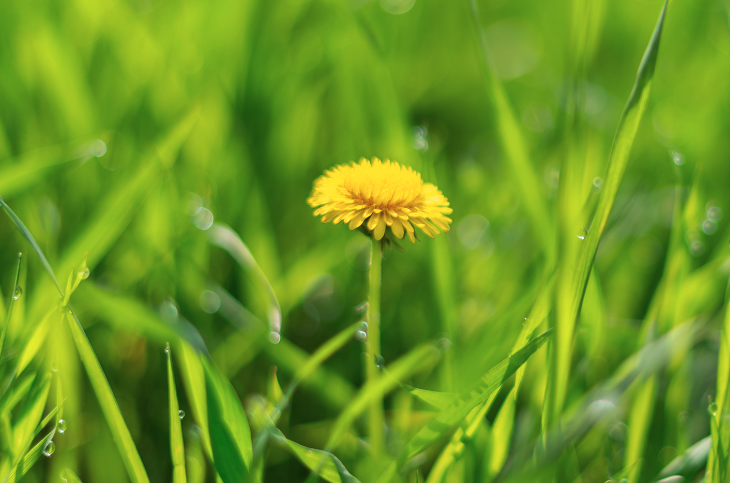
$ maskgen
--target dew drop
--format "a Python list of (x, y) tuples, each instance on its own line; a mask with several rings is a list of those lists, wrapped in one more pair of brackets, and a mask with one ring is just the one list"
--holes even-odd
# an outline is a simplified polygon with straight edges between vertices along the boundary
[(183, 410), (179, 410), (178, 415), (180, 420), (182, 420), (185, 416), (185, 411)]
[(43, 454), (48, 457), (50, 457), (55, 451), (55, 444), (53, 441), (49, 441), (45, 446), (43, 449)]
[(359, 326), (359, 329), (362, 331), (367, 332), (368, 330), (368, 325), (366, 321), (362, 321)]
[(380, 355), (376, 355), (375, 358), (375, 363), (376, 367), (381, 368), (385, 367), (384, 366), (384, 358)]
[(67, 423), (64, 419), (60, 419), (57, 423), (57, 429), (60, 434), (64, 434), (67, 429)]
[(18, 300), (22, 295), (23, 291), (19, 284), (15, 288), (13, 295), (13, 299), (16, 300)]
[(715, 207), (710, 207), (707, 211), (707, 217), (708, 219), (716, 222), (720, 220), (722, 217), (723, 213), (721, 208), (714, 206)]
[(281, 337), (280, 333), (273, 331), (269, 333), (269, 341), (273, 344), (277, 344), (281, 341)]
[(603, 184), (603, 179), (600, 177), (595, 177), (593, 181), (593, 186), (596, 188), (600, 188)]
[(168, 341), (166, 344), (166, 346), (164, 350), (165, 353), (168, 354), (170, 353), (170, 345)]
[(214, 314), (219, 310), (221, 303), (219, 295), (215, 292), (208, 290), (206, 290), (201, 293), (200, 300), (200, 304), (203, 311), (210, 314)]
[(710, 416), (716, 416), (718, 410), (718, 406), (717, 404), (713, 402), (708, 407), (708, 412)]
[(83, 270), (84, 271), (78, 272), (80, 273), (78, 275), (80, 279), (84, 280), (88, 278), (90, 274), (90, 271), (88, 267)]
[(365, 341), (367, 338), (367, 334), (365, 331), (359, 330), (358, 330), (355, 335), (356, 339), (360, 341)]
[(717, 232), (718, 226), (717, 222), (712, 219), (707, 218), (702, 224), (701, 228), (704, 233), (708, 235), (712, 235)]
[(58, 370), (58, 369), (56, 361), (53, 361), (51, 367), (51, 368), (54, 373), (59, 371)]

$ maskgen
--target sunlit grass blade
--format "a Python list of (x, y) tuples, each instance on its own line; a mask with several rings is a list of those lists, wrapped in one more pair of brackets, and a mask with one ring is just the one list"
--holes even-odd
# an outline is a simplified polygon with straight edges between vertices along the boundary
[(556, 336), (554, 341), (552, 382), (546, 395), (547, 413), (544, 419), (548, 428), (558, 420), (562, 412), (567, 389), (574, 332), (589, 277), (596, 255), (599, 244), (604, 231), (629, 159), (630, 152), (649, 98), (662, 30), (668, 2), (665, 2), (658, 20), (637, 72), (636, 80), (620, 120), (609, 157), (607, 172), (595, 216), (588, 233), (581, 243), (576, 266), (570, 287), (559, 291), (559, 300), (564, 296), (570, 297), (564, 309), (558, 312), (556, 319)]
[(63, 314), (55, 307), (48, 312), (35, 329), (32, 334), (27, 340), (18, 360), (16, 371), (20, 373), (26, 368), (41, 349), (45, 341), (49, 331), (51, 322), (56, 315), (56, 321), (63, 319)]
[(187, 433), (185, 452), (186, 450), (186, 468), (187, 478), (189, 483), (203, 483), (205, 479), (206, 467), (205, 458), (203, 451), (199, 431), (196, 427), (192, 427)]
[(479, 19), (477, 0), (469, 0), (472, 17), (477, 33), (485, 71), (485, 79), (488, 93), (494, 105), (496, 121), (499, 134), (499, 141), (507, 159), (513, 179), (531, 222), (535, 238), (544, 244), (548, 258), (553, 256), (553, 237), (545, 235), (551, 233), (550, 224), (550, 218), (545, 201), (542, 196), (543, 190), (534, 166), (529, 157), (528, 148), (529, 144), (526, 140), (520, 125), (500, 80), (494, 72), (489, 53), (488, 42)]
[(22, 456), (30, 445), (43, 413), (48, 397), (50, 386), (50, 375), (37, 375), (18, 413), (13, 429), (13, 446), (11, 449), (13, 453), (13, 463), (18, 464)]
[(511, 376), (538, 349), (547, 341), (551, 331), (546, 331), (534, 339), (522, 349), (505, 359), (485, 374), (467, 390), (460, 394), (458, 398), (440, 412), (409, 441), (396, 460), (378, 481), (385, 482), (390, 481), (396, 474), (399, 468), (409, 459), (422, 451), (455, 425), (463, 421), (474, 408), (488, 400), (507, 378)]
[(34, 465), (47, 445), (52, 441), (56, 431), (55, 428), (36, 444), (30, 451), (25, 454), (20, 462), (12, 468), (10, 472), (3, 481), (3, 483), (13, 483), (20, 480)]
[(170, 438), (171, 455), (173, 466), (173, 483), (186, 483), (185, 450), (182, 433), (182, 429), (180, 413), (171, 359), (169, 344), (166, 349), (168, 382), (169, 404)]
[(63, 296), (63, 293), (60, 287), (53, 271), (48, 261), (33, 236), (24, 224), (4, 201), (0, 196), (0, 206), (2, 206), (10, 218), (13, 223), (23, 236), (30, 244), (40, 259), (46, 271), (51, 278), (61, 296)]
[(689, 448), (682, 454), (678, 456), (667, 465), (652, 481), (656, 482), (672, 476), (678, 475), (690, 478), (705, 466), (709, 454), (712, 446), (711, 437), (707, 436), (696, 443)]
[(443, 409), (453, 402), (453, 400), (459, 395), (456, 393), (451, 393), (432, 391), (422, 389), (403, 384), (401, 384), (401, 387), (419, 399), (440, 410)]
[(628, 440), (626, 445), (624, 462), (625, 466), (632, 466), (629, 476), (629, 481), (639, 481), (642, 467), (641, 459), (643, 455), (647, 439), (648, 438), (656, 400), (657, 386), (657, 381), (656, 377), (651, 377), (646, 381), (636, 391), (635, 399), (630, 412), (628, 422), (630, 430), (628, 433)]
[(66, 316), (77, 350), (88, 375), (91, 386), (95, 393), (114, 439), (129, 476), (133, 483), (149, 483), (149, 480), (134, 442), (124, 420), (116, 400), (94, 351), (81, 325), (73, 311), (69, 310)]
[(35, 378), (35, 374), (27, 371), (14, 379), (9, 387), (8, 387), (0, 398), (0, 414), (3, 414), (7, 411), (12, 411), (15, 406), (28, 392)]
[(332, 451), (337, 445), (358, 416), (366, 409), (372, 399), (381, 397), (399, 385), (398, 381), (431, 367), (439, 360), (439, 353), (431, 344), (417, 347), (388, 367), (388, 371), (392, 377), (381, 377), (364, 385), (351, 402), (342, 412), (335, 422), (326, 445), (326, 451)]
[(1, 357), (4, 346), (6, 332), (11, 320), (14, 303), (20, 293), (16, 294), (16, 292), (19, 288), (20, 271), (22, 259), (22, 253), (18, 253), (18, 261), (13, 286), (9, 289), (10, 297), (5, 316), (5, 320), (0, 331), (0, 355)]
[(252, 446), (250, 429), (242, 406), (238, 396), (228, 380), (224, 377), (211, 361), (203, 357), (203, 365), (205, 372), (207, 399), (208, 424), (214, 463), (217, 471), (224, 483), (235, 483), (247, 481), (252, 459)]

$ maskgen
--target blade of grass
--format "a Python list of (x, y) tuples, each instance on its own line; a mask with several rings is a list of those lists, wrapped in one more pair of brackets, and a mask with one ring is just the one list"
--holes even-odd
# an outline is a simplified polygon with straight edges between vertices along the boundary
[(629, 160), (630, 152), (646, 107), (651, 88), (661, 34), (669, 0), (666, 0), (638, 69), (635, 83), (620, 120), (609, 157), (607, 172), (595, 216), (590, 230), (581, 244), (576, 267), (569, 296), (572, 297), (567, 307), (558, 314), (556, 337), (554, 341), (555, 349), (551, 351), (553, 368), (550, 375), (555, 379), (548, 385), (546, 397), (548, 408), (544, 418), (546, 427), (550, 427), (558, 421), (563, 409), (569, 374), (574, 330), (580, 313), (580, 309), (593, 263), (625, 170)]
[(16, 291), (19, 287), (20, 271), (22, 259), (22, 253), (18, 253), (18, 261), (16, 270), (16, 274), (14, 278), (14, 283), (10, 290), (10, 297), (4, 323), (0, 332), (0, 357), (2, 356), (2, 352), (4, 347), (4, 343), (7, 329), (9, 325), (15, 300), (16, 300)]
[(33, 466), (40, 456), (46, 446), (51, 442), (56, 432), (55, 428), (42, 439), (28, 452), (23, 456), (21, 461), (16, 465), (12, 469), (3, 481), (3, 483), (13, 483), (21, 479)]
[(399, 468), (408, 460), (423, 450), (439, 438), (452, 427), (465, 419), (473, 409), (486, 401), (492, 396), (505, 380), (511, 376), (538, 349), (545, 343), (550, 335), (550, 331), (546, 331), (534, 339), (523, 348), (505, 359), (485, 374), (448, 406), (440, 412), (423, 428), (412, 438), (386, 472), (377, 481), (388, 482), (395, 476)]
[(91, 386), (95, 393), (127, 471), (132, 483), (149, 483), (149, 479), (128, 428), (125, 423), (119, 407), (102, 368), (86, 335), (80, 323), (73, 310), (69, 306), (69, 311), (66, 316), (79, 355), (88, 375)]
[(398, 381), (433, 366), (439, 358), (439, 352), (432, 345), (428, 344), (417, 347), (395, 362), (389, 368), (389, 372), (393, 377), (382, 377), (365, 384), (346, 408), (340, 414), (334, 424), (324, 451), (330, 452), (335, 448), (355, 420), (368, 406), (372, 399), (379, 398), (399, 385)]
[(186, 483), (185, 452), (180, 414), (173, 371), (170, 351), (171, 351), (169, 344), (166, 349), (169, 398), (170, 443), (171, 455), (173, 466), (173, 483)]
[(228, 380), (220, 372), (211, 361), (203, 357), (203, 365), (205, 372), (207, 399), (208, 421), (214, 463), (217, 470), (224, 483), (237, 483), (247, 481), (252, 459), (252, 448), (250, 428), (238, 396)]
[(34, 379), (33, 384), (19, 412), (13, 428), (13, 446), (11, 449), (13, 453), (13, 464), (17, 465), (31, 443), (36, 430), (41, 419), (48, 395), (50, 387), (50, 375), (38, 376)]

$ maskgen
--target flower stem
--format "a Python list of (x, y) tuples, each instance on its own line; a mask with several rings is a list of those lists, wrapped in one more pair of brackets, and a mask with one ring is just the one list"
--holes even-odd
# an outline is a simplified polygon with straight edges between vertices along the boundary
[[(379, 376), (379, 370), (376, 366), (376, 357), (380, 355), (380, 305), (381, 283), (382, 247), (381, 241), (372, 240), (372, 245), (369, 282), (368, 307), (367, 312), (368, 334), (368, 353), (366, 374), (368, 382), (375, 383)], [(383, 453), (384, 441), (384, 414), (381, 396), (373, 399), (370, 405), (368, 415), (368, 426), (371, 446), (373, 456), (378, 457)]]

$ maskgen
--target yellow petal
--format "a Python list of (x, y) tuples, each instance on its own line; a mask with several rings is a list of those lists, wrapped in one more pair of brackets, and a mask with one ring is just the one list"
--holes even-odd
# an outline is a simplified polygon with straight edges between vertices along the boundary
[(365, 210), (360, 210), (357, 214), (349, 223), (349, 230), (353, 230), (357, 228), (362, 224), (365, 219)]
[(391, 226), (391, 230), (394, 234), (396, 236), (400, 239), (403, 238), (404, 234), (404, 228), (401, 222), (398, 218), (394, 218)]
[(408, 235), (410, 240), (412, 244), (415, 244), (416, 238), (415, 240), (415, 235), (413, 231), (408, 231)]
[(380, 218), (380, 214), (373, 214), (370, 218), (367, 224), (368, 231), (369, 230), (373, 231), (379, 222)]
[(385, 221), (384, 217), (380, 217), (377, 225), (374, 230), (374, 236), (376, 240), (380, 240), (383, 238), (387, 225)]

